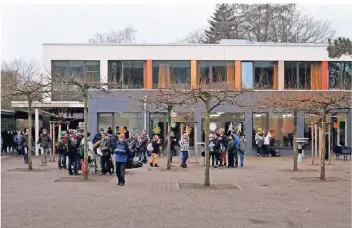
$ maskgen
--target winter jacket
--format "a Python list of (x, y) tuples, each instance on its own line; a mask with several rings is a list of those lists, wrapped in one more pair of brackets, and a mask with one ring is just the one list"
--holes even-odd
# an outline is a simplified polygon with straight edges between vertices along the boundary
[(227, 147), (227, 151), (230, 153), (234, 153), (236, 149), (236, 147), (234, 139), (231, 139), (228, 144)]
[(269, 132), (264, 138), (264, 145), (270, 145), (271, 134)]
[(233, 135), (233, 137), (232, 137), (234, 141), (235, 147), (236, 149), (240, 149), (240, 139), (238, 135)]
[(93, 140), (93, 144), (94, 144), (99, 141), (102, 139), (100, 138), (102, 138), (100, 133), (98, 133), (94, 136)]
[(246, 141), (244, 137), (241, 137), (240, 142), (240, 150), (243, 152), (247, 151), (246, 150)]
[(170, 150), (175, 150), (175, 147), (177, 144), (176, 136), (172, 136), (171, 138), (170, 136), (170, 142), (171, 140), (170, 146)]
[(187, 140), (181, 139), (180, 142), (180, 151), (189, 151), (189, 142)]
[(57, 145), (57, 149), (59, 153), (62, 153), (67, 154), (68, 152), (68, 138), (64, 136), (65, 137), (62, 137), (58, 140)]
[(218, 138), (217, 142), (221, 143), (220, 144), (220, 152), (225, 152), (228, 144), (228, 140), (225, 135), (222, 135)]
[(118, 140), (116, 143), (116, 149), (114, 150), (115, 154), (115, 161), (118, 162), (126, 163), (128, 159), (128, 146), (125, 140), (122, 142)]
[(149, 139), (148, 135), (146, 135), (142, 136), (139, 140), (138, 147), (140, 152), (144, 152), (147, 151), (147, 147), (149, 140)]
[(262, 134), (258, 134), (258, 132), (255, 136), (255, 140), (256, 144), (260, 147), (262, 147), (264, 143), (264, 138)]
[(156, 141), (153, 141), (152, 143), (153, 149), (153, 153), (159, 154), (160, 152), (160, 147), (161, 143)]
[(18, 145), (24, 144), (23, 143), (23, 139), (24, 141), (23, 136), (24, 135), (18, 134), (14, 137), (14, 142)]
[(52, 144), (52, 142), (51, 137), (47, 134), (43, 135), (45, 134), (41, 134), (39, 139), (37, 143), (38, 144), (40, 144), (40, 147), (45, 148), (50, 148)]
[(108, 147), (111, 154), (113, 154), (116, 148), (117, 137), (114, 133), (109, 139), (107, 143), (107, 147)]
[(24, 147), (28, 147), (28, 135), (23, 135), (22, 137), (23, 139), (22, 144)]

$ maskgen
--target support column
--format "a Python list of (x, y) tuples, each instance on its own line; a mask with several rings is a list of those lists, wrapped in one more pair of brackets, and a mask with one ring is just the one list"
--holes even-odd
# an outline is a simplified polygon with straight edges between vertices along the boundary
[(191, 60), (191, 87), (192, 89), (196, 89), (198, 85), (200, 80), (199, 81), (200, 75), (197, 75), (197, 60)]
[(198, 138), (197, 136), (198, 132), (197, 127), (197, 123), (195, 123), (194, 126), (194, 141), (195, 157), (196, 163), (198, 163), (198, 155), (199, 157), (198, 148), (198, 143), (197, 145)]
[(328, 61), (322, 61), (321, 66), (322, 64), (321, 70), (322, 68), (321, 76), (322, 74), (322, 90), (328, 90), (328, 83), (329, 79), (328, 70)]
[(299, 138), (303, 138), (304, 136), (304, 121), (305, 115), (301, 113), (298, 113), (297, 116), (297, 131), (296, 131), (298, 139)]
[(282, 60), (278, 62), (278, 90), (284, 90), (284, 60), (283, 62)]
[[(54, 161), (53, 160), (53, 147), (55, 146), (54, 142), (50, 149), (50, 162)], [(50, 123), (50, 137), (53, 141), (53, 125), (54, 124)]]
[(100, 61), (100, 82), (101, 84), (105, 84), (108, 83), (108, 60), (103, 60), (105, 59), (101, 60)]
[(349, 111), (347, 115), (348, 119), (347, 117), (347, 136), (346, 134), (347, 140), (347, 144), (348, 146), (352, 146), (352, 111)]
[(252, 116), (252, 112), (245, 112), (244, 130), (246, 142), (246, 147), (247, 151), (246, 152), (250, 153), (252, 149), (252, 137), (253, 125)]
[(37, 108), (35, 108), (35, 155), (38, 156), (39, 156), (39, 144), (37, 144), (37, 143), (39, 139), (39, 109)]
[(53, 136), (52, 140), (53, 144), (53, 155), (55, 158), (56, 150), (56, 145), (55, 147), (56, 143), (55, 130), (55, 125), (53, 122), (52, 126), (53, 126), (52, 130), (53, 128), (52, 132)]

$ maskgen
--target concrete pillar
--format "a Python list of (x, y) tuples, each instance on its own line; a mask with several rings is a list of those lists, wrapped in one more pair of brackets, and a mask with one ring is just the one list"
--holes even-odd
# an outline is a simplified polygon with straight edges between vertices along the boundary
[(108, 60), (103, 59), (103, 60), (100, 61), (100, 83), (104, 84), (108, 83)]
[(305, 115), (301, 113), (298, 113), (297, 116), (297, 137), (299, 138), (303, 138), (304, 136), (304, 121)]
[(347, 144), (348, 146), (352, 146), (352, 111), (349, 111), (347, 115), (347, 125), (346, 123), (347, 127), (346, 125), (347, 129), (347, 136), (346, 134), (347, 140)]
[(283, 62), (282, 60), (278, 62), (278, 90), (284, 90), (284, 60)]
[(250, 152), (252, 149), (252, 139), (253, 125), (252, 116), (252, 112), (245, 112), (244, 130), (246, 142), (246, 149), (249, 150), (245, 152)]
[(39, 109), (37, 108), (35, 108), (35, 155), (38, 156), (39, 156), (39, 144), (37, 144), (37, 143), (39, 139)]
[[(88, 105), (88, 132), (90, 132), (93, 137), (98, 131), (98, 115), (96, 105), (96, 100), (89, 100)], [(113, 130), (114, 128), (116, 126), (113, 126)]]

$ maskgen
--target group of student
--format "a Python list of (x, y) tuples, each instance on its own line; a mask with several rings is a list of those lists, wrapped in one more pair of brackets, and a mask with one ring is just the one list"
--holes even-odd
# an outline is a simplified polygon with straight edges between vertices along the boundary
[(209, 150), (211, 161), (211, 166), (214, 168), (224, 168), (222, 167), (237, 168), (238, 166), (238, 156), (240, 161), (240, 166), (243, 167), (244, 165), (244, 156), (246, 149), (246, 141), (244, 135), (240, 136), (235, 132), (231, 132), (231, 135), (226, 135), (224, 129), (220, 128), (215, 134), (209, 134)]

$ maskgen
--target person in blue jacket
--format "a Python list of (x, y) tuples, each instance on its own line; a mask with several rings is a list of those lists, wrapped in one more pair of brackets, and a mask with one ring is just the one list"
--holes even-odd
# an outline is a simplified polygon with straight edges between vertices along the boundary
[(127, 163), (128, 157), (128, 145), (123, 134), (121, 134), (118, 136), (118, 140), (116, 143), (116, 149), (114, 150), (115, 154), (116, 170), (116, 174), (118, 181), (117, 185), (122, 186), (126, 185), (125, 184), (125, 171)]

